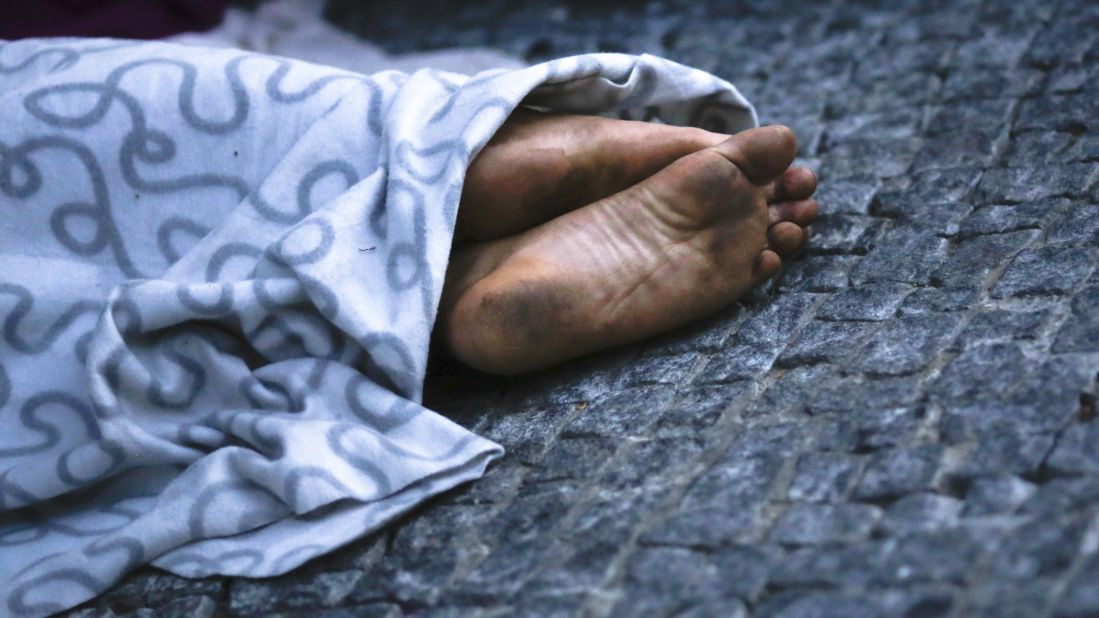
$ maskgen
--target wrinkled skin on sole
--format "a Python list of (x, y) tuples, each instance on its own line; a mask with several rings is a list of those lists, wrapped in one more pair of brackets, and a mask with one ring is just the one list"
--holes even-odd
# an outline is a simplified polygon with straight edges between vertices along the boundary
[(456, 244), (447, 273), (439, 319), (440, 334), (450, 352), (461, 362), (491, 373), (512, 374), (535, 370), (588, 353), (664, 332), (722, 308), (776, 273), (782, 262), (804, 248), (808, 226), (816, 216), (815, 177), (808, 169), (790, 167), (796, 152), (795, 136), (784, 126), (763, 127), (728, 136), (695, 129), (583, 116), (555, 116), (523, 111), (516, 113), (470, 166), (459, 212)]

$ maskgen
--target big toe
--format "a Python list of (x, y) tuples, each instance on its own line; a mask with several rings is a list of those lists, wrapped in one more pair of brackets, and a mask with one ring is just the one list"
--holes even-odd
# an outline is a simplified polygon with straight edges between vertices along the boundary
[(714, 147), (733, 163), (756, 184), (763, 184), (773, 181), (787, 170), (796, 156), (797, 146), (795, 135), (788, 127), (781, 125), (771, 125), (747, 130), (736, 134)]

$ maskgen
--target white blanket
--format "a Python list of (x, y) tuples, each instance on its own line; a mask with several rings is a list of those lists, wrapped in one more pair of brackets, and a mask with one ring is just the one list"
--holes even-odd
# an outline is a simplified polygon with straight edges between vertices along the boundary
[(594, 55), (569, 58), (520, 70), (466, 76), (436, 72), (359, 74), (252, 53), (125, 41), (71, 39), (0, 43), (0, 615), (39, 616), (74, 606), (104, 590), (135, 567), (147, 562), (185, 576), (278, 574), (372, 531), (438, 492), (478, 477), (502, 449), (419, 405), (429, 342), (445, 271), (465, 170), (478, 151), (520, 103), (554, 111), (628, 114), (732, 132), (755, 124), (754, 111), (728, 82), (652, 56)]

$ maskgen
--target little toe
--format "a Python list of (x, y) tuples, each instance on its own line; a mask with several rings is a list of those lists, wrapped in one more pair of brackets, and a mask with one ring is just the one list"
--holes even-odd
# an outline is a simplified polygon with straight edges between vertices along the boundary
[(778, 223), (770, 227), (767, 232), (768, 246), (781, 256), (788, 256), (797, 252), (804, 244), (806, 237), (805, 230), (797, 224), (787, 221)]
[(817, 187), (817, 180), (815, 174), (807, 168), (799, 167), (788, 169), (774, 182), (768, 196), (768, 202), (773, 203), (808, 199), (815, 191)]
[(781, 266), (782, 261), (780, 256), (774, 251), (765, 249), (760, 254), (753, 265), (752, 271), (753, 285), (757, 285), (774, 276), (778, 271)]
[(806, 199), (808, 200), (789, 201), (769, 205), (770, 223), (774, 224), (787, 221), (804, 227), (812, 223), (816, 218), (818, 211), (818, 205), (815, 199)]

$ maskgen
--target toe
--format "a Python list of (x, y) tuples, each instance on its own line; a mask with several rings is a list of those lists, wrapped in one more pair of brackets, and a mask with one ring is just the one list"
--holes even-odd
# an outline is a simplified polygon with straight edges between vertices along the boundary
[(818, 205), (816, 201), (812, 199), (807, 200), (789, 201), (769, 205), (770, 223), (774, 224), (786, 221), (794, 223), (800, 226), (806, 226), (810, 224), (815, 220), (818, 210)]
[(815, 174), (807, 168), (798, 167), (787, 169), (774, 183), (769, 194), (769, 203), (802, 200), (809, 198), (816, 191), (817, 183)]
[(770, 278), (775, 275), (781, 266), (781, 259), (779, 255), (773, 251), (764, 249), (756, 259), (752, 271), (753, 285), (757, 285)]
[(790, 128), (780, 125), (772, 125), (743, 131), (713, 147), (734, 164), (755, 183), (762, 184), (775, 180), (790, 166), (796, 154), (796, 139)]
[(788, 256), (793, 254), (799, 250), (804, 244), (806, 237), (804, 229), (796, 224), (789, 222), (780, 222), (770, 227), (767, 233), (768, 242), (768, 246), (781, 256)]

